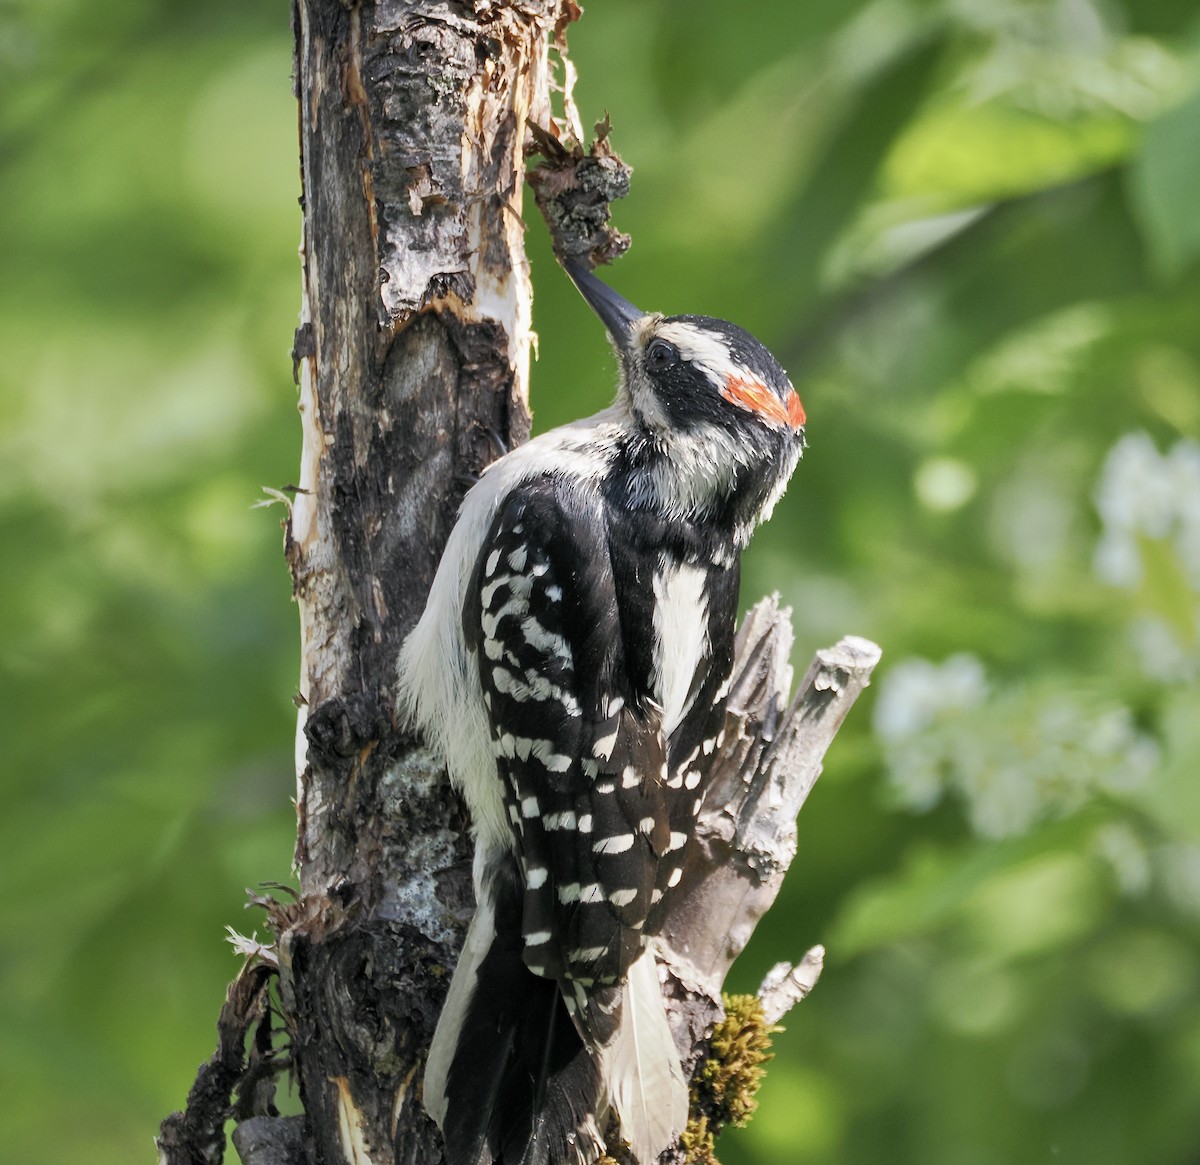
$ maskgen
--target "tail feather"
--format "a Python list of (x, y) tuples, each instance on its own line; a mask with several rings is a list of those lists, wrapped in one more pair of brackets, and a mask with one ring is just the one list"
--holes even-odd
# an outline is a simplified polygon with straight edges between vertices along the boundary
[(617, 1008), (611, 1012), (617, 1028), (597, 1049), (601, 1073), (610, 1102), (618, 1116), (623, 1137), (628, 1141), (636, 1159), (646, 1165), (655, 1162), (685, 1128), (688, 1114), (688, 1090), (665, 1011), (653, 951), (647, 950), (630, 966)]
[(523, 963), (520, 924), (522, 897), (514, 872), (504, 868), (484, 886), (433, 1041), (425, 1075), (425, 1106), (442, 1130), (448, 1165), (592, 1165), (602, 1150), (596, 1112), (602, 1089), (597, 1064), (584, 1045), (564, 1005), (557, 982), (533, 975)]

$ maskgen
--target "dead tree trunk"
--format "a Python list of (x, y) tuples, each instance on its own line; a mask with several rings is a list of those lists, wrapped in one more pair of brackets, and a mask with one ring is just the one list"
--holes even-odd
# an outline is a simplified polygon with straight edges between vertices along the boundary
[[(221, 1046), (198, 1077), (186, 1111), (166, 1119), (159, 1139), (160, 1159), (171, 1164), (221, 1160), (225, 1119), (240, 1120), (234, 1138), (246, 1164), (438, 1162), (440, 1137), (420, 1104), (420, 1071), (473, 903), (463, 811), (433, 757), (399, 731), (392, 706), (398, 647), (420, 613), (458, 503), (469, 482), (498, 451), (526, 438), (531, 295), (520, 218), (527, 142), (558, 155), (550, 182), (539, 183), (552, 219), (572, 198), (571, 168), (583, 155), (552, 143), (578, 137), (569, 97), (557, 123), (551, 115), (552, 57), (569, 76), (561, 33), (580, 13), (573, 0), (295, 0), (294, 17), (304, 207), (302, 320), (294, 347), (303, 425), (302, 467), (285, 538), (300, 613), (302, 651), (297, 742), (298, 896), (287, 903), (266, 900), (277, 942), (253, 951), (221, 1014)], [(770, 603), (744, 629), (718, 788), (686, 876), (690, 890), (667, 927), (673, 955), (664, 973), (682, 1055), (694, 1066), (720, 1017), (724, 973), (775, 894), (794, 847), (794, 819), (830, 738), (870, 671), (878, 651), (860, 641), (845, 643), (811, 674), (807, 690), (788, 708), (790, 629)], [(279, 1118), (272, 1105), (272, 1074), (286, 1062), (298, 1081), (304, 1117)], [(796, 974), (777, 973), (767, 1021), (810, 986), (820, 963), (815, 956)], [(277, 1008), (287, 1030), (284, 1051), (272, 1048), (272, 1013)], [(277, 1007), (268, 1006), (268, 984), (278, 970)]]
[(398, 739), (392, 709), (397, 651), (423, 606), (453, 514), (469, 481), (495, 456), (497, 440), (515, 444), (528, 436), (527, 386), (531, 295), (520, 218), (526, 121), (549, 121), (548, 48), (560, 4), (342, 3), (338, 0), (299, 0), (296, 11), (297, 70), (305, 208), (303, 321), (297, 344), (304, 429), (303, 465), (286, 544), (303, 627), (297, 769), (299, 906), (280, 935), (281, 989), (307, 1121), (310, 1157), (323, 1162), (435, 1161), (438, 1138), (414, 1087), (471, 905), (462, 812), (437, 767)]

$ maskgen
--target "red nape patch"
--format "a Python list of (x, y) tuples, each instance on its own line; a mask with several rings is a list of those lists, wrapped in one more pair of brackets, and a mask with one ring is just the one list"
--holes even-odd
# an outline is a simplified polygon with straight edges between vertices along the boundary
[(798, 428), (806, 424), (806, 413), (797, 392), (792, 388), (787, 403), (787, 411), (789, 422), (793, 428)]
[(772, 390), (759, 381), (729, 376), (721, 393), (724, 399), (756, 413), (770, 421), (796, 428), (805, 423), (805, 412), (793, 388), (785, 405)]

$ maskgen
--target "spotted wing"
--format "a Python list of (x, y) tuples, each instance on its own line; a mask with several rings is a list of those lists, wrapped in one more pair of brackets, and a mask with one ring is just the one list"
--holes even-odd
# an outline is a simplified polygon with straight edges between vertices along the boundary
[(549, 477), (517, 492), (496, 516), (476, 566), (464, 612), (466, 639), (475, 653), (492, 732), (493, 748), (525, 883), (523, 922), (525, 963), (538, 974), (590, 983), (616, 983), (643, 949), (643, 923), (660, 894), (658, 872), (672, 840), (666, 798), (666, 748), (656, 707), (630, 689), (601, 501), (568, 495)]

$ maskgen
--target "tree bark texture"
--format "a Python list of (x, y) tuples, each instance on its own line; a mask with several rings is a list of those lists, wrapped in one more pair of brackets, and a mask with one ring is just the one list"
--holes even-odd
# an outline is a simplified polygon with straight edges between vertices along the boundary
[(531, 295), (520, 216), (527, 121), (550, 125), (549, 53), (555, 25), (565, 18), (558, 0), (505, 3), (297, 0), (295, 20), (304, 210), (302, 322), (296, 348), (304, 429), (303, 469), (286, 541), (302, 627), (301, 708), (297, 739), (299, 900), (279, 935), (281, 991), (307, 1123), (308, 1156), (318, 1162), (430, 1162), (439, 1158), (438, 1134), (419, 1104), (419, 1073), (472, 904), (463, 814), (438, 765), (400, 738), (393, 718), (395, 669), (399, 646), (419, 615), (462, 493), (498, 450), (527, 438)]
[[(395, 722), (394, 689), (398, 649), (421, 611), (459, 501), (471, 481), (498, 452), (527, 438), (531, 292), (520, 217), (527, 150), (533, 145), (550, 160), (538, 176), (538, 196), (560, 250), (608, 259), (628, 243), (607, 227), (607, 203), (586, 192), (628, 176), (604, 147), (583, 158), (562, 32), (580, 13), (573, 0), (296, 0), (293, 13), (304, 207), (302, 312), (294, 350), (303, 428), (302, 468), (284, 539), (301, 621), (301, 671), (296, 749), (299, 889), (293, 901), (265, 900), (276, 943), (253, 949), (221, 1015), (219, 1052), (201, 1069), (186, 1112), (169, 1116), (159, 1137), (160, 1160), (175, 1165), (221, 1161), (224, 1120), (238, 1118), (235, 1141), (247, 1165), (387, 1165), (441, 1161), (440, 1136), (420, 1103), (422, 1065), (473, 906), (465, 815), (437, 760)], [(742, 628), (726, 738), (685, 886), (668, 926), (663, 982), (684, 1067), (694, 1067), (719, 1016), (724, 974), (777, 891), (795, 847), (794, 816), (817, 775), (825, 748), (879, 655), (873, 645), (847, 640), (819, 661), (789, 705), (791, 632), (785, 615), (767, 601)], [(778, 967), (763, 991), (775, 1018), (811, 987), (821, 966), (816, 949), (798, 968)], [(273, 1107), (269, 1073), (285, 1065), (297, 1079), (305, 1116), (281, 1118)], [(551, 112), (554, 56), (566, 92), (557, 122)], [(283, 1050), (273, 1047), (271, 1022), (278, 1010), (286, 1032)], [(265, 969), (278, 972), (278, 1002), (268, 1007)], [(254, 1046), (239, 1069), (247, 1031)]]

